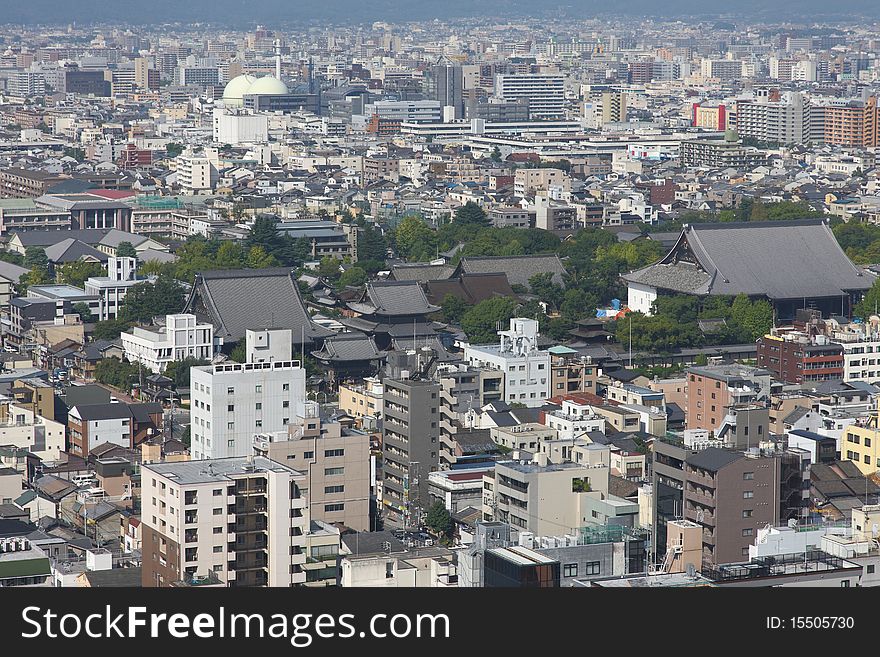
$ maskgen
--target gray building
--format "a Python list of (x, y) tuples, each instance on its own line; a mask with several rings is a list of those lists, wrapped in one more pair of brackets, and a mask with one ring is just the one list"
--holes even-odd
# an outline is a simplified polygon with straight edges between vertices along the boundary
[(463, 76), (462, 67), (443, 56), (435, 65), (430, 67), (426, 73), (427, 93), (427, 99), (439, 101), (442, 107), (449, 106), (455, 108), (455, 119), (464, 118), (463, 89)]
[(383, 506), (386, 526), (399, 527), (420, 525), (422, 516), (430, 502), (428, 482), (428, 473), (439, 469), (440, 384), (432, 381), (397, 379), (386, 379), (384, 383), (383, 404)]

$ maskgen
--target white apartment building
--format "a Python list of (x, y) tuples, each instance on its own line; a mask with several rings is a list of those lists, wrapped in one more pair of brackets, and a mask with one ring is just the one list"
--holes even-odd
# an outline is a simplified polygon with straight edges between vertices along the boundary
[(166, 315), (165, 325), (157, 331), (136, 327), (120, 335), (126, 359), (131, 362), (140, 362), (154, 373), (162, 373), (170, 362), (183, 360), (189, 357), (210, 361), (214, 353), (214, 332), (212, 323), (199, 323), (196, 316), (191, 314)]
[(66, 450), (66, 429), (64, 425), (35, 414), (27, 409), (7, 402), (5, 413), (5, 420), (0, 423), (0, 445), (26, 449), (46, 462), (54, 462), (60, 460), (60, 454)]
[(528, 100), (530, 119), (556, 119), (564, 117), (565, 81), (564, 76), (555, 74), (498, 74), (495, 81), (495, 95), (502, 101), (515, 102), (524, 99)]
[(172, 586), (175, 582), (213, 579), (218, 585), (288, 587), (305, 583), (306, 537), (310, 526), (308, 503), (300, 488), (305, 476), (296, 470), (262, 457), (238, 458), (146, 464), (142, 465), (143, 585), (149, 587)]
[(539, 350), (537, 346), (538, 330), (538, 321), (526, 318), (511, 318), (509, 330), (497, 332), (501, 339), (499, 345), (467, 345), (464, 349), (464, 360), (473, 367), (502, 371), (504, 375), (504, 401), (521, 403), (527, 406), (540, 406), (550, 395), (550, 353), (545, 350)]
[(545, 417), (545, 424), (558, 432), (558, 439), (572, 439), (583, 435), (588, 432), (598, 432), (605, 433), (606, 419), (594, 411), (590, 405), (580, 403), (570, 400), (564, 400), (560, 410), (547, 413)]
[(108, 261), (108, 277), (91, 277), (86, 280), (84, 286), (86, 295), (98, 296), (97, 320), (104, 321), (117, 318), (126, 294), (130, 288), (149, 279), (138, 279), (136, 275), (137, 258), (125, 257), (109, 256)]
[(778, 101), (769, 100), (766, 95), (759, 93), (754, 101), (737, 101), (737, 132), (742, 137), (750, 137), (763, 142), (784, 144), (798, 144), (810, 140), (810, 106), (799, 92), (790, 92)]
[(283, 431), (293, 419), (303, 415), (306, 396), (305, 371), (300, 361), (292, 359), (292, 335), (290, 329), (267, 329), (263, 330), (248, 330), (246, 336), (246, 363), (227, 362), (191, 368), (191, 451), (194, 459), (208, 459), (245, 456), (252, 453), (254, 435)]
[(869, 383), (875, 383), (880, 382), (880, 334), (875, 333), (859, 337), (852, 341), (840, 339), (836, 340), (843, 347), (844, 367), (844, 381), (863, 381)]
[(213, 190), (219, 176), (215, 163), (207, 157), (197, 157), (191, 154), (177, 156), (176, 161), (177, 183), (185, 193), (194, 194), (204, 191)]

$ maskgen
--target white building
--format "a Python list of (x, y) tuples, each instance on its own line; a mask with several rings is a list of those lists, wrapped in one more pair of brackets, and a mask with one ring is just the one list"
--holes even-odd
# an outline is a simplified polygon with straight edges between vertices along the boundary
[(220, 144), (228, 144), (234, 146), (244, 143), (263, 143), (268, 142), (268, 135), (269, 125), (268, 116), (218, 108), (213, 110), (213, 142)]
[(511, 318), (509, 330), (497, 332), (501, 338), (500, 345), (487, 345), (483, 346), (467, 345), (464, 350), (464, 357), (467, 363), (478, 368), (498, 370), (504, 372), (504, 400), (510, 403), (516, 402), (529, 406), (540, 406), (550, 395), (550, 353), (545, 350), (539, 350), (537, 346), (538, 324), (536, 320), (521, 318)]
[(108, 277), (91, 277), (86, 280), (84, 287), (86, 294), (98, 296), (99, 300), (98, 306), (97, 319), (103, 321), (117, 318), (128, 289), (146, 280), (137, 278), (136, 273), (137, 259), (130, 257), (109, 256), (108, 261)]
[(214, 336), (213, 325), (209, 323), (199, 323), (195, 315), (187, 314), (166, 315), (165, 326), (158, 331), (135, 327), (120, 335), (126, 359), (131, 362), (140, 362), (154, 373), (162, 373), (170, 362), (183, 360), (189, 357), (210, 361), (214, 352)]
[(66, 450), (66, 431), (64, 425), (35, 414), (31, 410), (8, 403), (6, 411), (6, 420), (0, 424), (0, 445), (24, 448), (48, 463), (60, 460), (60, 453)]
[(194, 194), (204, 191), (213, 190), (219, 176), (215, 162), (206, 157), (197, 157), (191, 154), (181, 155), (175, 159), (177, 178), (177, 183), (185, 193)]
[(545, 419), (546, 424), (557, 431), (559, 439), (572, 439), (583, 435), (588, 432), (605, 432), (605, 418), (595, 412), (591, 406), (564, 399), (561, 410), (546, 414)]
[(498, 74), (495, 81), (495, 95), (502, 101), (509, 101), (514, 102), (524, 99), (528, 99), (530, 119), (555, 119), (564, 117), (565, 83), (564, 76), (556, 74)]
[(169, 586), (180, 579), (213, 577), (222, 585), (287, 587), (305, 583), (306, 537), (309, 526), (308, 502), (299, 487), (306, 477), (296, 470), (261, 456), (218, 460), (144, 464), (142, 471), (143, 505), (142, 509), (144, 566), (143, 579), (144, 586)]
[(306, 395), (305, 384), (305, 371), (300, 361), (292, 359), (292, 335), (290, 329), (267, 329), (263, 330), (248, 330), (246, 336), (246, 363), (229, 362), (191, 368), (191, 412), (192, 456), (196, 459), (206, 459), (245, 456), (251, 453), (255, 434), (264, 434), (284, 430), (292, 420), (304, 413)]
[(844, 381), (863, 381), (869, 383), (875, 383), (880, 382), (880, 334), (872, 333), (859, 335), (855, 340), (845, 339), (834, 340), (839, 342), (843, 348), (844, 364)]

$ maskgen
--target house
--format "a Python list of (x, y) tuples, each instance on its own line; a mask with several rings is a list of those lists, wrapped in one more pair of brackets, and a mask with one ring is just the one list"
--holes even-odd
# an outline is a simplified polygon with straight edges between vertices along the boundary
[(68, 426), (70, 434), (69, 449), (70, 453), (85, 458), (98, 445), (108, 442), (124, 447), (133, 448), (145, 440), (160, 433), (163, 425), (163, 411), (160, 404), (152, 403), (141, 404), (105, 403), (79, 405), (72, 407), (68, 415)]

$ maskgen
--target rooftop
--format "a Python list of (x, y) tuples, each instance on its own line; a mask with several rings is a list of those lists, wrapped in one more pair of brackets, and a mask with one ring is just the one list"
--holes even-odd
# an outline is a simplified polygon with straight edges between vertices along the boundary
[[(259, 472), (269, 472), (298, 474), (298, 471), (264, 457), (256, 456), (251, 460), (247, 457), (239, 457), (168, 463), (144, 464), (141, 469), (151, 471), (166, 477), (181, 485), (189, 485), (228, 481), (237, 476), (242, 476)], [(252, 465), (252, 469), (247, 468)]]

